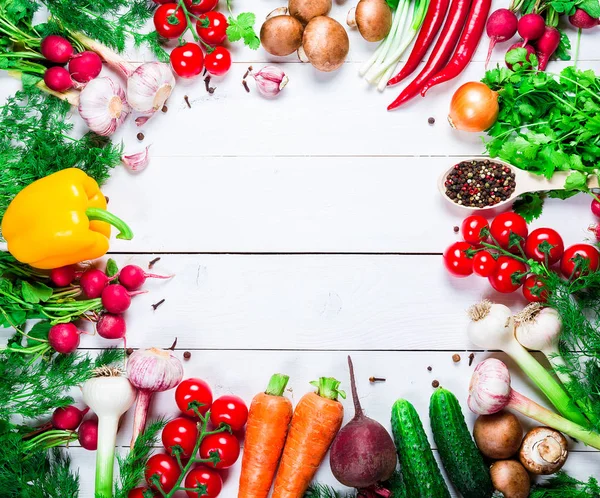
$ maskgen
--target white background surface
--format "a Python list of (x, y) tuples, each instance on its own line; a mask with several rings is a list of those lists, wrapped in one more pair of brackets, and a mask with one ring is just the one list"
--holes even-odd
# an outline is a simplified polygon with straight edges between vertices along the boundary
[[(463, 157), (484, 154), (480, 136), (452, 131), (445, 119), (451, 94), (463, 82), (483, 77), (487, 37), (483, 38), (474, 60), (462, 76), (391, 114), (384, 110), (401, 88), (378, 94), (357, 76), (357, 69), (374, 48), (353, 31), (348, 62), (335, 74), (321, 74), (291, 57), (279, 60), (291, 81), (278, 100), (262, 100), (250, 79), (251, 94), (246, 93), (240, 81), (249, 64), (257, 68), (272, 60), (262, 49), (255, 53), (237, 46), (233, 51), (236, 62), (226, 79), (214, 79), (215, 93), (208, 96), (201, 79), (180, 83), (168, 103), (168, 113), (160, 113), (141, 129), (147, 137), (140, 144), (132, 118), (117, 134), (129, 154), (151, 144), (152, 164), (142, 174), (132, 175), (119, 166), (104, 189), (112, 211), (128, 221), (136, 235), (132, 242), (114, 241), (112, 256), (122, 265), (133, 262), (145, 267), (148, 261), (160, 255), (154, 271), (177, 276), (171, 281), (148, 281), (149, 294), (137, 297), (128, 313), (128, 347), (167, 347), (178, 337), (177, 355), (192, 351), (191, 359), (185, 362), (186, 375), (204, 378), (213, 386), (215, 395), (235, 392), (247, 401), (264, 388), (272, 372), (290, 374), (289, 395), (295, 401), (311, 388), (308, 383), (320, 376), (336, 376), (349, 392), (346, 355), (353, 355), (364, 412), (388, 426), (392, 401), (403, 396), (415, 404), (429, 433), (428, 404), (434, 378), (458, 395), (470, 425), (475, 418), (466, 409), (467, 387), (473, 367), (488, 354), (477, 349), (474, 366), (468, 367), (468, 351), (474, 350), (465, 335), (466, 308), (486, 295), (518, 308), (525, 305), (521, 295), (496, 296), (482, 279), (452, 280), (442, 268), (441, 252), (458, 237), (452, 230), (462, 217), (447, 210), (435, 187), (440, 173)], [(586, 197), (564, 202), (550, 202), (537, 225), (557, 228), (569, 244), (588, 238), (587, 225), (592, 222)], [(571, 454), (566, 469), (579, 478), (600, 474), (600, 454), (579, 444)], [(82, 498), (93, 497), (94, 455), (74, 446), (70, 451), (81, 472)], [(599, 32), (582, 36), (579, 65), (600, 71)], [(235, 11), (254, 10), (260, 19), (280, 3), (273, 1), (234, 0)], [(151, 414), (176, 414), (173, 392), (157, 395)], [(544, 405), (544, 400), (513, 367), (513, 386)], [(239, 463), (228, 474), (222, 497), (236, 497)], [(107, 340), (86, 336), (81, 345), (92, 350), (110, 345)], [(131, 421), (128, 415), (119, 438), (120, 451), (126, 451)], [(0, 84), (4, 97), (17, 90), (19, 84), (3, 76)], [(316, 478), (337, 486), (325, 460)], [(331, 15), (343, 22), (350, 3), (335, 5)], [(493, 60), (501, 60), (508, 44), (498, 44)], [(386, 383), (369, 385), (371, 375), (388, 378)], [(130, 52), (132, 60), (149, 59), (147, 54)], [(567, 64), (552, 62), (548, 70), (557, 71)], [(150, 305), (165, 298), (165, 303), (154, 312)], [(451, 354), (460, 353), (463, 361), (455, 365)], [(351, 401), (346, 400), (347, 419), (352, 417)], [(190, 97), (191, 110), (184, 104), (183, 95)], [(430, 115), (437, 120), (433, 127), (426, 122)]]

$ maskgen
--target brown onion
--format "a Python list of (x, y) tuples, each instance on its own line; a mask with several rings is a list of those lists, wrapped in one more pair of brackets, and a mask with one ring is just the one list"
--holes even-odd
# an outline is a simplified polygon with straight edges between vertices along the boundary
[(450, 125), (454, 128), (465, 131), (474, 132), (479, 132), (484, 131), (491, 127), (496, 121), (499, 113), (498, 94), (481, 82), (467, 82), (457, 89), (452, 98), (448, 118)]

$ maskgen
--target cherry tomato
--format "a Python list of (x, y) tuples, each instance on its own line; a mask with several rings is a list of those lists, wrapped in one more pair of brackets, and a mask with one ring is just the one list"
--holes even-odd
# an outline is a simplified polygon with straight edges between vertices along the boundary
[(240, 431), (244, 426), (248, 418), (248, 409), (245, 403), (240, 397), (232, 395), (224, 395), (214, 401), (211, 410), (210, 419), (213, 425), (217, 427), (222, 423), (228, 424), (233, 431)]
[(174, 487), (180, 475), (180, 470), (177, 461), (172, 456), (162, 453), (151, 456), (146, 465), (145, 474), (146, 481), (152, 488), (153, 486), (150, 478), (154, 475), (158, 475), (161, 488), (168, 493)]
[(204, 55), (201, 48), (196, 43), (187, 43), (174, 49), (173, 49), (170, 55), (170, 61), (174, 72), (179, 76), (185, 78), (191, 78), (197, 76), (202, 72), (204, 61)]
[(227, 19), (221, 12), (211, 11), (199, 16), (199, 19), (196, 24), (196, 30), (200, 38), (209, 45), (214, 46), (221, 44), (226, 38), (226, 32), (228, 25)]
[(491, 237), (503, 248), (513, 251), (518, 251), (518, 248), (514, 246), (509, 249), (510, 234), (513, 233), (521, 237), (523, 240), (527, 238), (528, 232), (527, 224), (524, 218), (513, 212), (499, 214), (492, 222), (490, 228)]
[(162, 434), (162, 441), (163, 445), (169, 454), (172, 454), (172, 446), (179, 445), (183, 451), (182, 456), (188, 458), (192, 456), (193, 450), (198, 438), (198, 431), (196, 422), (185, 417), (179, 417), (172, 420), (165, 425)]
[(184, 0), (184, 3), (189, 12), (195, 15), (199, 15), (215, 9), (218, 4), (219, 0)]
[(487, 251), (481, 251), (477, 252), (473, 258), (473, 271), (478, 275), (484, 277), (488, 277), (493, 274), (497, 266), (497, 260), (493, 257), (491, 253)]
[(201, 466), (196, 466), (190, 470), (190, 471), (186, 477), (185, 482), (185, 488), (194, 488), (198, 486), (198, 484), (205, 486), (205, 493), (201, 494), (189, 490), (185, 492), (189, 498), (216, 498), (220, 493), (223, 486), (223, 482), (221, 477), (217, 471)]
[[(503, 293), (510, 293), (515, 291), (522, 285), (524, 275), (527, 270), (526, 265), (519, 261), (507, 256), (500, 256), (497, 261), (497, 266), (495, 271), (488, 278), (491, 285), (496, 291)], [(518, 279), (517, 283), (514, 282)]]
[(154, 23), (157, 33), (164, 38), (172, 39), (181, 36), (187, 28), (187, 22), (183, 10), (175, 3), (166, 3), (157, 8), (154, 14)]
[(487, 239), (487, 235), (482, 235), (481, 232), (484, 229), (489, 229), (489, 225), (487, 221), (483, 216), (477, 215), (467, 216), (462, 224), (461, 232), (465, 241), (476, 246), (486, 239)]
[(525, 280), (522, 290), (524, 297), (530, 302), (546, 302), (548, 298), (548, 292), (545, 288), (545, 285), (542, 280), (540, 280), (538, 276), (534, 275), (529, 275)]
[(156, 495), (150, 488), (144, 487), (139, 487), (132, 489), (128, 494), (128, 498), (145, 498), (152, 497), (152, 498), (156, 497)]
[[(559, 261), (564, 251), (564, 244), (561, 236), (555, 230), (548, 228), (540, 228), (531, 232), (528, 237), (525, 244), (525, 252), (527, 257), (539, 262), (546, 262), (546, 253), (541, 249), (548, 248), (548, 265), (551, 265)], [(547, 245), (552, 246), (550, 249)]]
[(445, 267), (451, 275), (458, 277), (465, 277), (471, 275), (473, 272), (473, 259), (466, 256), (466, 251), (474, 248), (466, 242), (456, 242), (447, 248), (443, 255)]
[(212, 75), (217, 76), (221, 76), (227, 73), (231, 66), (231, 54), (225, 47), (216, 47), (212, 52), (206, 55), (205, 60), (205, 69)]
[(575, 271), (576, 261), (582, 258), (586, 259), (588, 262), (588, 266), (586, 272), (598, 270), (600, 259), (598, 251), (594, 246), (587, 244), (575, 244), (566, 249), (562, 257), (560, 265), (561, 273), (567, 278), (579, 278), (581, 271)]
[(210, 467), (221, 469), (231, 467), (238, 459), (240, 452), (240, 445), (238, 439), (233, 435), (224, 431), (223, 433), (213, 434), (206, 437), (202, 442), (199, 450), (200, 458), (205, 459), (210, 457), (212, 452), (217, 452), (220, 457), (220, 461), (215, 465), (211, 463), (205, 463)]
[(179, 409), (186, 414), (196, 418), (195, 412), (192, 409), (188, 409), (190, 402), (197, 402), (203, 406), (198, 407), (198, 411), (203, 415), (210, 409), (213, 401), (212, 392), (207, 382), (197, 378), (190, 378), (182, 381), (176, 388), (175, 397), (176, 403)]

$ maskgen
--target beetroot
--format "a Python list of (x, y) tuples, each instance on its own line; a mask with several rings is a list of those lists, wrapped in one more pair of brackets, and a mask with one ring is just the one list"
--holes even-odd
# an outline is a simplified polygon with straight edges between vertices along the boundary
[[(532, 45), (528, 44), (523, 45), (523, 41), (514, 44), (509, 47), (507, 54), (513, 50), (523, 48), (527, 51), (526, 60), (530, 62), (530, 57), (536, 53), (535, 49)], [(505, 60), (506, 64), (509, 69), (513, 70), (513, 64), (509, 63), (505, 55)]]
[(546, 69), (549, 59), (559, 46), (561, 37), (560, 33), (555, 27), (546, 26), (544, 33), (541, 38), (536, 41), (535, 45), (539, 63), (538, 68), (541, 72)]
[(123, 267), (119, 273), (119, 283), (125, 287), (128, 291), (134, 291), (141, 288), (147, 278), (169, 279), (172, 276), (166, 276), (146, 273), (142, 268), (136, 265), (128, 265)]
[(71, 404), (70, 406), (58, 408), (53, 412), (52, 419), (52, 424), (54, 428), (62, 430), (76, 430), (79, 426), (84, 416), (90, 410), (88, 408), (81, 410)]
[(77, 268), (74, 264), (61, 267), (57, 268), (51, 270), (50, 274), (50, 278), (53, 284), (59, 287), (65, 287), (70, 285), (75, 279), (77, 275)]
[(70, 354), (77, 350), (80, 342), (80, 332), (73, 323), (64, 323), (62, 324), (58, 324), (51, 327), (48, 334), (48, 340), (49, 344), (56, 352), (64, 354)]
[(378, 422), (365, 416), (361, 407), (357, 392), (352, 361), (349, 355), (348, 360), (355, 413), (354, 418), (340, 430), (331, 446), (330, 459), (331, 470), (336, 479), (345, 486), (361, 489), (369, 488), (391, 477), (396, 467), (397, 460), (395, 446), (387, 430)]
[(122, 314), (116, 314), (104, 313), (98, 321), (96, 329), (99, 335), (106, 339), (120, 339), (126, 336), (126, 323)]
[(57, 35), (48, 35), (41, 41), (40, 50), (43, 56), (48, 60), (55, 63), (64, 64), (68, 62), (73, 55), (74, 50), (70, 42), (66, 39)]
[(518, 24), (518, 20), (515, 14), (510, 10), (502, 8), (495, 11), (490, 15), (486, 24), (486, 33), (491, 38), (485, 65), (487, 67), (494, 47), (497, 42), (503, 42), (512, 38), (517, 31)]
[(85, 271), (82, 275), (80, 281), (81, 288), (86, 296), (90, 299), (99, 298), (109, 281), (109, 277), (105, 273), (98, 269), (91, 268)]
[(44, 82), (49, 89), (62, 93), (65, 92), (73, 87), (73, 83), (70, 73), (64, 68), (59, 66), (55, 66), (47, 69), (44, 74)]
[(592, 17), (587, 12), (582, 9), (577, 8), (574, 14), (569, 17), (569, 21), (574, 27), (582, 29), (590, 29), (599, 25), (600, 24), (600, 20)]
[(85, 421), (79, 426), (78, 433), (78, 439), (80, 443), (83, 448), (88, 450), (93, 451), (97, 449), (98, 441), (98, 421), (96, 418), (92, 418)]
[(69, 69), (72, 79), (81, 83), (87, 83), (98, 76), (100, 74), (102, 67), (102, 61), (98, 55), (94, 52), (88, 51), (84, 51), (73, 56), (69, 62)]
[(530, 13), (521, 17), (518, 22), (518, 33), (524, 40), (524, 46), (529, 41), (537, 40), (543, 35), (545, 28), (545, 20), (541, 15), (534, 13)]

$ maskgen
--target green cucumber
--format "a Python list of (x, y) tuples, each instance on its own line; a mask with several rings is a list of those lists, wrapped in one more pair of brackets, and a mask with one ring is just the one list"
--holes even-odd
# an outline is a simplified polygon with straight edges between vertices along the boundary
[(411, 498), (450, 498), (450, 493), (435, 459), (420, 419), (415, 409), (411, 403), (403, 399), (399, 399), (393, 405), (391, 418), (392, 430), (399, 458), (407, 496)]
[(430, 402), (430, 421), (434, 439), (438, 449), (442, 463), (451, 481), (460, 492), (464, 498), (489, 498), (493, 492), (493, 488), (488, 467), (485, 464), (482, 456), (475, 444), (467, 426), (459, 403), (455, 395), (446, 389), (440, 388), (433, 393)]

